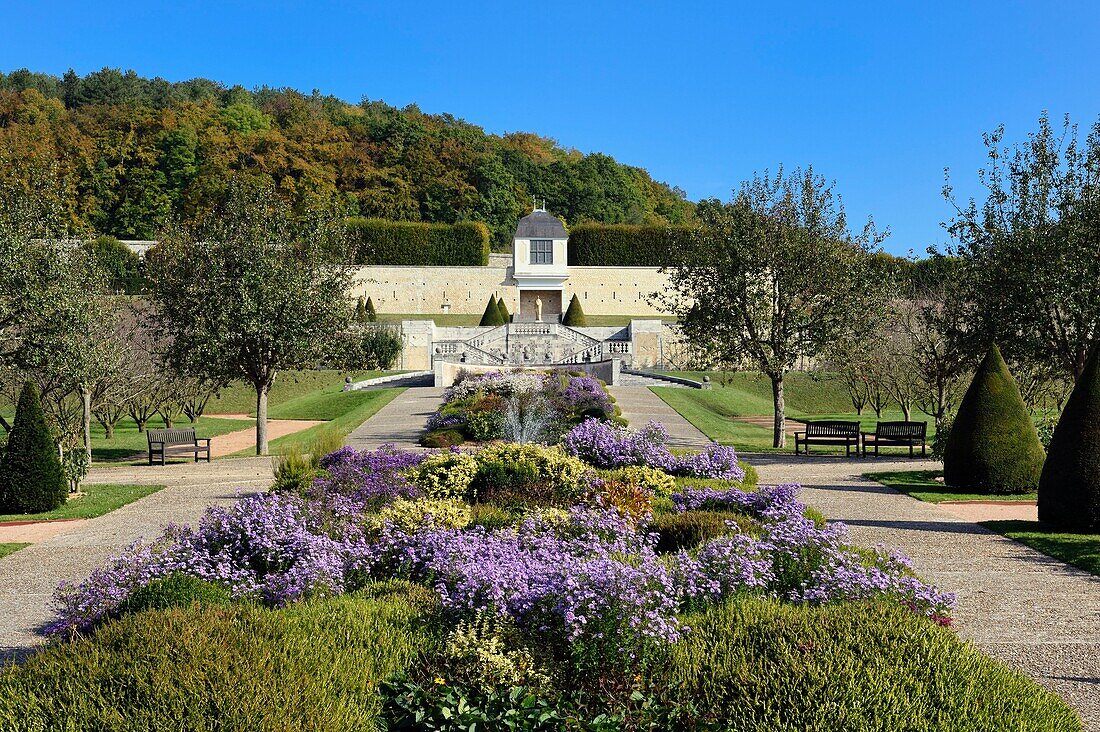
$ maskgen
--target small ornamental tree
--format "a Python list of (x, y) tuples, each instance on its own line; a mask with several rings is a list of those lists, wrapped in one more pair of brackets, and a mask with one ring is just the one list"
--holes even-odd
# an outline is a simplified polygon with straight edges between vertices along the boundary
[(368, 322), (366, 303), (365, 297), (359, 296), (356, 304), (355, 319), (357, 323), (364, 323)]
[(478, 326), (499, 326), (504, 324), (500, 312), (495, 296), (490, 296)]
[(378, 315), (375, 306), (371, 298), (369, 296), (366, 301), (365, 309), (366, 315), (366, 322), (370, 322), (373, 323), (378, 321)]
[(20, 513), (36, 513), (54, 510), (64, 503), (68, 494), (68, 485), (63, 472), (58, 450), (46, 420), (37, 389), (32, 382), (27, 380), (20, 395), (14, 422), (0, 472), (0, 501), (5, 511)]
[(311, 209), (303, 216), (296, 215), (277, 195), (271, 183), (232, 180), (223, 201), (195, 231), (169, 231), (158, 248), (164, 251), (150, 263), (151, 296), (156, 308), (156, 319), (165, 334), (167, 363), (183, 375), (201, 378), (216, 386), (240, 379), (252, 385), (256, 393), (256, 452), (267, 455), (267, 408), (269, 391), (279, 371), (313, 367), (322, 360), (329, 345), (347, 327), (351, 314), (345, 297), (352, 280), (349, 268), (333, 263), (323, 254), (344, 242), (343, 217), (333, 210)]
[(576, 294), (573, 294), (563, 318), (562, 323), (567, 326), (574, 327), (583, 327), (587, 326), (586, 317), (579, 300)]
[(503, 298), (497, 298), (497, 304), (501, 319), (503, 324), (507, 324), (511, 319), (511, 315), (506, 306)]
[(985, 356), (963, 398), (949, 434), (944, 455), (944, 482), (951, 487), (987, 493), (1023, 493), (1036, 489), (1043, 466), (1044, 455), (1035, 427), (1015, 381), (1009, 372), (998, 348), (994, 344)]
[(1068, 400), (1052, 437), (1049, 451), (1039, 483), (1038, 508), (1039, 520), (1079, 531), (1100, 531), (1100, 347), (1095, 347)]

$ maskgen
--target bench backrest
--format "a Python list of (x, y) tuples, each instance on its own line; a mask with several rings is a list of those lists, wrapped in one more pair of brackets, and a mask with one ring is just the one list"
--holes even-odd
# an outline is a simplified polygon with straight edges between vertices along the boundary
[(878, 422), (876, 426), (876, 437), (905, 438), (924, 438), (926, 434), (927, 422), (887, 421), (889, 422)]
[(160, 443), (167, 445), (196, 444), (196, 432), (194, 428), (164, 428), (162, 429), (148, 429), (147, 433), (149, 444)]
[(860, 423), (856, 421), (822, 420), (806, 422), (806, 437), (858, 437)]

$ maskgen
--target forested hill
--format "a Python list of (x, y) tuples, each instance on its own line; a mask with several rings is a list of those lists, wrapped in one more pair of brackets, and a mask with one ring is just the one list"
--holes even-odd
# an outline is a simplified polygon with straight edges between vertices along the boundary
[(81, 77), (70, 71), (63, 78), (22, 70), (0, 75), (0, 176), (21, 175), (27, 165), (57, 159), (66, 178), (74, 223), (88, 232), (137, 239), (154, 237), (160, 222), (171, 216), (187, 219), (210, 204), (235, 170), (270, 177), (291, 202), (303, 208), (336, 197), (346, 203), (352, 215), (427, 222), (485, 221), (497, 246), (509, 242), (517, 217), (530, 209), (532, 195), (546, 199), (550, 209), (572, 224), (588, 221), (611, 223), (677, 223), (692, 215), (693, 206), (680, 191), (653, 180), (644, 169), (621, 164), (605, 154), (582, 154), (532, 133), (493, 134), (449, 115), (429, 115), (412, 106), (401, 109), (374, 100), (355, 105), (315, 92), (309, 96), (287, 89), (228, 87), (203, 78), (177, 83), (106, 69)]

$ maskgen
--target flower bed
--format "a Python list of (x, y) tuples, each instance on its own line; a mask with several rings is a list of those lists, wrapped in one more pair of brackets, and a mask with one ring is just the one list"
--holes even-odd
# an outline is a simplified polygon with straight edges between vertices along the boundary
[[(165, 613), (182, 607), (192, 623), (211, 623), (211, 638), (229, 637), (237, 622), (273, 626), (255, 613), (258, 605), (300, 615), (318, 607), (318, 628), (336, 600), (364, 598), (364, 611), (386, 613), (379, 592), (404, 608), (419, 593), (436, 597), (433, 610), (417, 599), (418, 615), (379, 640), (394, 650), (365, 683), (354, 717), (393, 729), (451, 729), (457, 719), (486, 728), (559, 729), (752, 729), (751, 719), (766, 718), (773, 729), (796, 729), (845, 718), (818, 715), (799, 700), (781, 706), (802, 721), (792, 726), (770, 715), (780, 693), (797, 700), (820, 698), (800, 669), (815, 662), (854, 699), (881, 691), (888, 726), (908, 727), (912, 705), (984, 721), (987, 707), (1014, 719), (1066, 720), (1067, 711), (1021, 677), (996, 666), (945, 632), (955, 598), (921, 581), (900, 554), (851, 547), (842, 524), (827, 524), (798, 501), (796, 484), (748, 489), (732, 450), (711, 450), (704, 457), (671, 455), (658, 425), (635, 433), (588, 421), (576, 426), (559, 447), (497, 442), (471, 453), (454, 449), (423, 456), (386, 447), (365, 453), (345, 448), (325, 456), (313, 484), (241, 499), (231, 507), (211, 507), (195, 527), (171, 527), (157, 541), (136, 543), (81, 584), (61, 586), (51, 634), (115, 638), (114, 627), (156, 628), (158, 624), (133, 625), (143, 610)], [(958, 702), (941, 695), (943, 668), (903, 660), (912, 655), (943, 665), (958, 663), (954, 678), (979, 678), (1012, 691), (984, 704), (986, 690)], [(791, 638), (764, 648), (748, 648), (775, 635), (805, 637), (819, 622), (840, 630), (822, 630), (814, 648), (791, 660)], [(745, 669), (761, 654), (770, 654), (767, 691), (744, 690)], [(25, 696), (40, 685), (29, 681), (9, 687)], [(746, 631), (745, 617), (777, 624)], [(713, 684), (698, 666), (719, 668)], [(898, 668), (897, 679), (867, 669)], [(195, 613), (210, 605), (209, 621)], [(318, 645), (332, 655), (338, 644)], [(859, 634), (830, 640), (835, 632)]]
[(442, 406), (429, 418), (422, 444), (432, 447), (449, 447), (469, 440), (481, 442), (502, 439), (520, 442), (556, 442), (562, 433), (586, 418), (605, 420), (614, 419), (617, 411), (602, 382), (591, 376), (560, 371), (545, 372), (516, 371), (512, 372), (492, 372), (476, 376), (464, 374), (445, 392)]

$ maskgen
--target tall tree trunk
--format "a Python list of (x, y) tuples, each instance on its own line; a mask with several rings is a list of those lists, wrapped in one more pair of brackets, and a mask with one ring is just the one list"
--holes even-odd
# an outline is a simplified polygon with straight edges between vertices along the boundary
[(778, 448), (784, 447), (786, 442), (785, 421), (784, 383), (782, 375), (771, 377), (773, 397), (774, 417), (773, 447)]
[(115, 427), (115, 423), (109, 420), (105, 421), (107, 422), (102, 423), (105, 431), (105, 439), (109, 440), (113, 439), (114, 435)]
[(84, 448), (90, 462), (92, 453), (91, 438), (92, 404), (92, 395), (90, 389), (85, 385), (80, 385), (79, 390), (82, 402), (82, 424)]
[(268, 455), (268, 450), (267, 427), (268, 395), (270, 388), (270, 384), (256, 384), (257, 399), (256, 420), (256, 455)]

